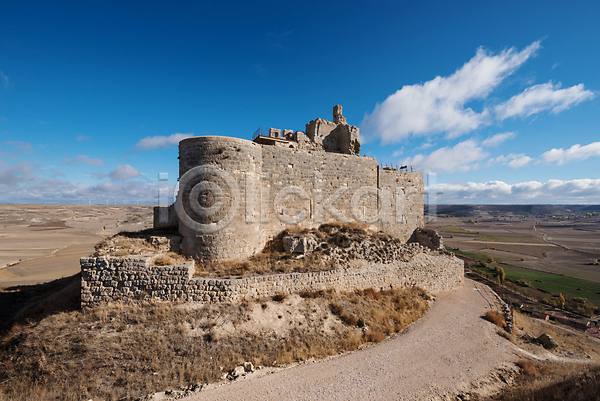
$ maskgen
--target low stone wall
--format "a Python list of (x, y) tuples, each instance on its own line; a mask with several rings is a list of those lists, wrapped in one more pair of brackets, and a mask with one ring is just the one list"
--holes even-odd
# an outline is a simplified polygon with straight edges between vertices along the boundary
[(153, 266), (154, 260), (157, 256), (145, 258), (98, 257), (81, 259), (82, 282), (81, 297), (82, 308), (109, 302), (121, 302), (135, 299), (176, 300), (207, 303), (222, 302), (237, 302), (244, 298), (267, 297), (280, 293), (289, 294), (307, 290), (314, 291), (331, 288), (341, 291), (349, 291), (360, 288), (388, 289), (392, 287), (418, 286), (429, 292), (434, 293), (454, 288), (463, 284), (464, 277), (463, 262), (454, 256), (441, 253), (420, 253), (409, 261), (399, 261), (388, 263), (372, 263), (361, 260), (352, 261), (349, 268), (322, 272), (282, 274), (235, 279), (193, 278), (194, 270), (193, 262), (171, 266)]

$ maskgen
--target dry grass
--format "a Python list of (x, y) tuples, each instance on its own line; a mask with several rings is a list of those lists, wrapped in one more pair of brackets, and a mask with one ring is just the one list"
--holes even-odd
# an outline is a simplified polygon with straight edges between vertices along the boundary
[(167, 253), (163, 255), (158, 257), (154, 260), (154, 264), (157, 266), (167, 266), (186, 262), (188, 259), (185, 257), (177, 253), (173, 252), (167, 252)]
[[(225, 372), (245, 361), (250, 361), (257, 365), (281, 365), (314, 357), (318, 358), (354, 349), (367, 342), (378, 342), (421, 317), (428, 306), (421, 290), (410, 289), (404, 291), (398, 290), (365, 292), (360, 296), (355, 293), (318, 292), (307, 298), (292, 296), (277, 302), (269, 300), (246, 300), (236, 305), (199, 305), (156, 303), (105, 306), (84, 311), (64, 311), (46, 317), (36, 323), (14, 325), (4, 336), (0, 344), (0, 399), (30, 400), (132, 399), (150, 393), (197, 383), (214, 382)], [(286, 319), (294, 313), (303, 313), (302, 326), (292, 325), (284, 332), (249, 330), (259, 324), (252, 321), (254, 315), (276, 312)], [(342, 322), (328, 311), (331, 303), (339, 304), (345, 314), (363, 319), (368, 329), (363, 330), (353, 321)], [(231, 324), (233, 331), (221, 330)]]
[(531, 361), (527, 360), (520, 360), (516, 363), (521, 369), (522, 373), (528, 376), (537, 377), (541, 374), (539, 370)]
[(195, 277), (239, 278), (260, 275), (292, 273), (294, 272), (301, 273), (324, 271), (331, 270), (335, 268), (332, 262), (323, 260), (319, 254), (311, 254), (305, 257), (297, 258), (282, 251), (275, 251), (267, 250), (253, 256), (248, 260), (244, 261), (237, 260), (233, 261), (209, 262), (201, 261), (197, 260), (195, 266)]
[(487, 320), (493, 323), (499, 327), (501, 328), (505, 328), (507, 326), (504, 315), (497, 311), (492, 311), (494, 310), (486, 312), (484, 318)]
[(489, 399), (504, 401), (565, 401), (598, 400), (600, 396), (600, 367), (583, 367), (579, 364), (545, 363), (549, 366), (537, 366), (528, 361), (519, 361), (518, 364), (521, 368), (523, 373), (514, 384), (504, 390), (501, 394)]

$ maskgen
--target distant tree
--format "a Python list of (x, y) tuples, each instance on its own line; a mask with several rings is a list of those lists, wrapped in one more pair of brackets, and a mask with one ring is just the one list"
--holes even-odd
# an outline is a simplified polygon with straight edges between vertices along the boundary
[(565, 299), (561, 292), (560, 294), (559, 292), (558, 302), (561, 309), (564, 309), (565, 303)]
[(505, 273), (502, 267), (497, 267), (496, 270), (497, 276), (500, 281), (503, 282), (505, 281)]

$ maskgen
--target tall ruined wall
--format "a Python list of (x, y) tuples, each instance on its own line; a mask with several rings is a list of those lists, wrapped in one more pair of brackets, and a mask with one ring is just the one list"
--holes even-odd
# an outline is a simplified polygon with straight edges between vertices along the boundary
[[(371, 185), (376, 186), (378, 162), (371, 158), (316, 151), (293, 150), (266, 146), (263, 149), (263, 173), (266, 179), (262, 182), (265, 188), (264, 194), (268, 204), (273, 206), (265, 216), (264, 228), (268, 236), (275, 234), (297, 220), (291, 217), (305, 212), (306, 218), (297, 224), (305, 227), (312, 228), (329, 221), (349, 222), (357, 220), (353, 217), (351, 201), (353, 194), (362, 187)], [(298, 194), (291, 194), (281, 199), (282, 191), (294, 186), (301, 188), (306, 196), (303, 201)], [(377, 203), (375, 196), (366, 196), (363, 202), (369, 212), (376, 213)], [(337, 192), (342, 195), (331, 205), (340, 213), (335, 217), (326, 209), (333, 210), (325, 204)]]
[(423, 174), (382, 170), (373, 158), (344, 154), (260, 145), (246, 140), (226, 137), (195, 137), (180, 141), (180, 192), (175, 206), (180, 220), (179, 229), (184, 238), (182, 245), (184, 253), (209, 260), (223, 260), (247, 257), (261, 249), (269, 238), (290, 225), (313, 227), (328, 221), (348, 222), (357, 221), (385, 231), (403, 240), (408, 240), (414, 229), (423, 225)]
[(388, 263), (370, 263), (363, 260), (355, 260), (351, 268), (309, 273), (293, 273), (235, 279), (192, 278), (194, 271), (193, 262), (174, 266), (153, 266), (153, 258), (125, 258), (109, 257), (81, 258), (82, 284), (81, 307), (87, 307), (109, 302), (121, 302), (130, 299), (138, 299), (171, 301), (178, 300), (207, 303), (222, 302), (237, 302), (244, 298), (269, 297), (279, 293), (290, 294), (306, 290), (313, 291), (332, 289), (340, 291), (352, 291), (359, 288), (364, 289), (372, 287), (379, 290), (394, 287), (405, 287), (418, 286), (429, 292), (435, 293), (451, 289), (462, 285), (464, 278), (463, 262), (454, 256), (444, 254), (423, 252), (408, 261), (396, 261)]
[(380, 224), (380, 229), (394, 236), (403, 240), (408, 240), (411, 236), (415, 228), (423, 226), (424, 216), (424, 189), (422, 173), (405, 172), (382, 168), (379, 168), (379, 175), (378, 188), (390, 188), (390, 202), (389, 207), (392, 211), (390, 218)]

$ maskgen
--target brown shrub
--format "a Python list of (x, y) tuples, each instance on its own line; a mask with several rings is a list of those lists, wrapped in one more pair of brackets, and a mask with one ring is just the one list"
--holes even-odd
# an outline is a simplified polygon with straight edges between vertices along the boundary
[(330, 309), (333, 314), (337, 316), (341, 316), (343, 314), (344, 310), (344, 308), (340, 305), (334, 302), (333, 301), (330, 305)]
[(526, 374), (528, 376), (536, 377), (540, 375), (540, 371), (538, 369), (531, 361), (525, 360), (520, 360), (516, 363), (521, 369), (522, 373)]
[(497, 311), (489, 311), (485, 314), (484, 318), (490, 322), (491, 322), (498, 326), (498, 327), (505, 328), (507, 324), (506, 323), (505, 318), (503, 314)]
[(376, 299), (376, 300), (380, 300), (382, 296), (382, 294), (378, 291), (371, 287), (364, 290), (364, 296)]
[(322, 292), (324, 291), (316, 291), (304, 290), (299, 293), (299, 294), (302, 298), (306, 298), (311, 299), (322, 297), (324, 293)]
[(279, 293), (272, 296), (273, 301), (278, 302), (283, 302), (287, 297), (288, 296), (284, 293)]
[(344, 314), (340, 316), (341, 320), (348, 325), (352, 326), (356, 326), (358, 322), (358, 318), (357, 320), (355, 316), (349, 315)]
[(366, 335), (366, 339), (369, 343), (370, 342), (378, 343), (384, 341), (386, 336), (383, 332), (379, 331), (368, 331)]

